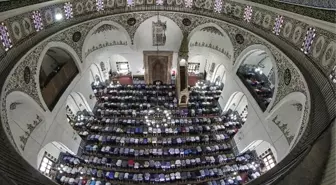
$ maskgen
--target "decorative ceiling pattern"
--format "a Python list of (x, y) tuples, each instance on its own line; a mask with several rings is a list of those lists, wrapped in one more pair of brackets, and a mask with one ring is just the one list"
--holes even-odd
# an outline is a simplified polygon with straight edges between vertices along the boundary
[(200, 30), (202, 31), (212, 33), (220, 36), (224, 36), (222, 32), (217, 29), (217, 28), (213, 26), (208, 26), (210, 27), (205, 27)]
[[(137, 13), (131, 13), (112, 16), (96, 19), (67, 29), (40, 43), (35, 49), (31, 50), (27, 56), (23, 60), (12, 75), (8, 77), (6, 84), (5, 82), (4, 94), (2, 94), (2, 101), (12, 91), (20, 91), (24, 92), (30, 96), (42, 107), (41, 100), (37, 94), (38, 89), (36, 85), (37, 79), (36, 69), (38, 68), (37, 63), (39, 56), (46, 44), (52, 41), (64, 42), (73, 48), (79, 56), (82, 56), (82, 51), (84, 40), (93, 27), (103, 21), (114, 21), (124, 27), (130, 35), (134, 35), (135, 32), (139, 25), (147, 19), (156, 15), (156, 12), (141, 12)], [(228, 36), (232, 42), (236, 35), (240, 34), (244, 36), (245, 40), (241, 45), (233, 41), (233, 45), (235, 53), (232, 57), (236, 58), (246, 47), (256, 44), (261, 44), (270, 49), (277, 62), (278, 84), (278, 90), (275, 96), (275, 100), (272, 105), (276, 105), (279, 101), (291, 92), (302, 92), (307, 96), (306, 92), (307, 90), (302, 77), (298, 71), (287, 57), (275, 47), (267, 42), (263, 39), (255, 35), (236, 26), (217, 20), (195, 15), (179, 13), (161, 12), (160, 15), (165, 16), (171, 19), (181, 28), (184, 33), (189, 33), (194, 29), (199, 26), (206, 23), (213, 23), (221, 27), (224, 31), (228, 33)], [(2, 102), (1, 116), (8, 135), (12, 137), (8, 125), (5, 101)], [(23, 77), (23, 72), (26, 66), (29, 66), (31, 70), (33, 80), (29, 80), (31, 84), (26, 84)], [(285, 85), (284, 78), (284, 70), (288, 68), (291, 72), (292, 79), (288, 85)], [(302, 127), (304, 128), (308, 120), (309, 103), (306, 103), (304, 109), (305, 112)], [(82, 36), (78, 42), (73, 42), (72, 37), (75, 32), (81, 32)], [(137, 19), (136, 23), (132, 26), (127, 24), (127, 20), (135, 16)], [(191, 26), (184, 26), (182, 20), (186, 18), (191, 20)]]
[(105, 24), (103, 25), (98, 28), (96, 28), (98, 29), (94, 31), (92, 35), (102, 33), (108, 31), (114, 30), (118, 30), (119, 29), (115, 26), (110, 24)]

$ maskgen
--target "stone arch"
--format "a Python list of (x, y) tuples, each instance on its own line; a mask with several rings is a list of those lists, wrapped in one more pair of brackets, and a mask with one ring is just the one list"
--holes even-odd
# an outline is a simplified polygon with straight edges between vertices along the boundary
[(206, 23), (196, 27), (192, 30), (188, 36), (188, 40), (189, 50), (193, 52), (194, 48), (194, 46), (198, 46), (203, 48), (205, 49), (200, 50), (195, 51), (197, 52), (203, 52), (204, 54), (209, 51), (225, 56), (228, 60), (232, 62), (233, 61), (234, 51), (233, 43), (231, 40), (230, 36), (221, 27), (214, 23)]
[(245, 118), (245, 119), (247, 118), (248, 108), (248, 102), (247, 98), (245, 94), (241, 92), (234, 92), (230, 97), (223, 110), (226, 112), (230, 110), (233, 112), (237, 111), (240, 116)]
[(219, 77), (219, 82), (225, 84), (226, 74), (226, 69), (224, 65), (222, 64), (220, 64), (216, 66), (213, 76), (212, 75), (212, 80), (210, 81), (215, 82), (216, 82), (216, 81)]
[(42, 139), (34, 130), (38, 128), (46, 122), (46, 118), (45, 111), (41, 108), (37, 102), (28, 95), (20, 91), (15, 91), (7, 95), (5, 100), (6, 102), (6, 114), (2, 118), (3, 126), (8, 125), (10, 130), (6, 130), (12, 135), (15, 145), (19, 148), (19, 150), (26, 160), (30, 162), (28, 158), (33, 156), (25, 156), (26, 149), (27, 149), (26, 145), (28, 142), (33, 140), (39, 144), (42, 143)]
[(101, 70), (101, 68), (97, 65), (99, 64), (94, 63), (90, 65), (90, 67), (89, 71), (91, 76), (90, 80), (90, 84), (94, 83), (92, 82), (97, 82), (98, 78), (100, 82), (106, 81), (105, 80), (105, 78)]
[[(54, 103), (50, 103), (48, 99), (46, 102), (46, 96), (43, 96), (42, 88), (41, 83), (41, 79), (40, 79), (42, 72), (41, 70), (43, 66), (43, 62), (46, 61), (46, 57), (49, 56), (50, 60), (53, 60), (53, 62), (57, 63), (59, 59), (54, 57), (50, 57), (48, 53), (49, 52), (54, 50), (58, 50), (57, 51), (52, 53), (56, 53), (55, 56), (57, 56), (57, 52), (63, 52), (62, 55), (69, 55), (67, 56), (71, 59), (70, 60), (65, 62), (65, 63), (69, 63), (69, 68), (63, 73), (69, 73), (69, 70), (74, 72), (74, 76), (77, 73), (82, 74), (82, 68), (81, 61), (79, 57), (73, 48), (66, 44), (61, 42), (49, 42), (44, 48), (40, 54), (37, 65), (37, 78), (35, 78), (36, 83), (39, 90), (37, 91), (40, 101), (41, 99), (41, 103), (45, 109), (46, 110), (52, 111), (53, 107), (53, 106), (49, 104), (56, 104)], [(48, 69), (52, 70), (54, 69), (50, 68)], [(76, 67), (76, 69), (72, 68)], [(47, 91), (46, 94), (48, 94)], [(65, 61), (60, 61), (63, 62)], [(70, 77), (73, 78), (75, 77)]]
[(275, 105), (266, 119), (272, 122), (278, 126), (281, 130), (283, 132), (284, 136), (287, 141), (289, 146), (287, 151), (288, 153), (295, 143), (294, 140), (297, 140), (297, 136), (298, 138), (300, 129), (305, 130), (307, 125), (303, 124), (303, 118), (305, 110), (306, 103), (307, 97), (303, 93), (299, 92), (293, 92), (284, 97), (280, 102)]
[[(82, 47), (82, 58), (84, 62), (86, 62), (86, 58), (87, 50), (90, 49), (85, 47), (90, 46), (89, 41), (90, 43), (90, 39), (93, 35), (95, 31), (96, 32), (98, 28), (100, 28), (105, 25), (109, 25), (114, 28), (118, 28), (116, 29), (120, 32), (120, 36), (125, 36), (126, 41), (126, 45), (128, 46), (132, 43), (131, 38), (129, 34), (125, 28), (121, 25), (120, 24), (113, 21), (102, 21), (97, 24), (89, 31), (84, 40)], [(100, 48), (99, 44), (104, 44), (107, 42), (105, 41), (97, 44)], [(108, 30), (104, 30), (106, 31), (108, 32)], [(102, 29), (103, 32), (104, 29)], [(119, 37), (118, 39), (120, 39)], [(102, 46), (101, 48), (103, 48)]]
[[(250, 90), (251, 94), (257, 102), (262, 110), (264, 112), (271, 109), (273, 103), (274, 103), (278, 88), (278, 71), (276, 62), (274, 57), (271, 51), (264, 45), (256, 44), (257, 45), (252, 45), (243, 50), (237, 58), (234, 64), (233, 70), (238, 76), (242, 81), (247, 89)], [(266, 99), (260, 98), (258, 94), (254, 93), (256, 91), (251, 91), (251, 89), (246, 81), (247, 77), (246, 74), (251, 72), (255, 74), (257, 73), (261, 73), (256, 76), (262, 78), (257, 81), (261, 80), (270, 91)]]

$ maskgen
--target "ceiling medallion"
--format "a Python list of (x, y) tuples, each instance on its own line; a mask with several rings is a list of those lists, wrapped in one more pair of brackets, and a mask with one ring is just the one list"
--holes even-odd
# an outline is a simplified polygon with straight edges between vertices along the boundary
[(136, 21), (136, 19), (134, 18), (130, 18), (127, 20), (127, 24), (130, 26), (131, 26), (135, 25)]
[(243, 35), (239, 34), (236, 34), (235, 38), (237, 43), (239, 44), (243, 44), (244, 43), (244, 39)]
[(74, 33), (72, 37), (72, 38), (74, 42), (78, 42), (81, 38), (81, 33), (78, 31)]
[(287, 68), (284, 73), (284, 81), (285, 85), (289, 85), (291, 81), (291, 73), (289, 69)]
[(24, 77), (23, 75), (25, 83), (28, 84), (29, 84), (31, 77), (31, 72), (29, 67), (27, 65), (24, 70), (24, 75), (23, 73)]
[(192, 25), (191, 24), (191, 20), (187, 18), (184, 18), (182, 21), (183, 25), (188, 26)]

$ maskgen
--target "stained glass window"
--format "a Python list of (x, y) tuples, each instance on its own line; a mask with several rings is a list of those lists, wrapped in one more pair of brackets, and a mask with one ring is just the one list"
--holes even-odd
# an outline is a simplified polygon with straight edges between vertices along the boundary
[(311, 27), (309, 28), (308, 28), (304, 41), (302, 45), (301, 51), (303, 51), (306, 55), (310, 50), (311, 46), (314, 40), (316, 34), (315, 33), (315, 29)]
[(104, 9), (104, 1), (102, 0), (96, 0), (97, 11), (105, 10)]
[(127, 0), (127, 6), (129, 7), (134, 5), (134, 0)]
[(222, 6), (222, 0), (215, 0), (214, 7), (214, 11), (218, 13), (220, 13), (221, 12), (223, 7)]
[(330, 73), (329, 78), (334, 82), (332, 83), (336, 83), (336, 64), (333, 68), (332, 72)]
[(252, 17), (253, 10), (251, 6), (246, 6), (244, 14), (244, 20), (248, 22), (250, 22), (250, 21)]
[(12, 42), (9, 36), (8, 30), (4, 23), (1, 23), (0, 26), (0, 39), (5, 49), (5, 51), (8, 51), (11, 47), (12, 49)]
[(33, 11), (32, 18), (33, 18), (33, 22), (35, 27), (35, 29), (37, 32), (42, 30), (43, 28), (43, 24), (40, 12), (38, 11)]
[(73, 17), (73, 13), (72, 4), (69, 2), (67, 2), (66, 4), (65, 2), (64, 9), (66, 19), (74, 18)]
[(280, 33), (283, 22), (283, 16), (280, 15), (279, 14), (275, 20), (273, 31), (274, 34), (279, 35)]
[(193, 2), (193, 0), (184, 0), (185, 6), (187, 8), (192, 8)]
[(163, 5), (164, 1), (162, 0), (156, 0), (156, 5)]

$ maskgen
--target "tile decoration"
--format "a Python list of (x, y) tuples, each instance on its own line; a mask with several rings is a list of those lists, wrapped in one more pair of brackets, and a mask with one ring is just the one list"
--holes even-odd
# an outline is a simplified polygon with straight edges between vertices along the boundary
[(43, 22), (41, 17), (41, 13), (38, 11), (33, 11), (32, 13), (32, 17), (35, 29), (37, 32), (42, 30), (43, 28)]
[(104, 1), (102, 0), (96, 0), (96, 7), (97, 11), (101, 11), (104, 10)]
[(193, 6), (193, 0), (184, 0), (185, 6), (187, 8), (192, 8)]
[(68, 2), (64, 4), (64, 11), (65, 17), (66, 19), (70, 19), (73, 18), (73, 10), (71, 2)]
[(135, 2), (134, 4), (134, 0), (126, 0), (127, 2), (127, 6), (129, 7), (134, 6)]
[(308, 28), (304, 41), (302, 45), (301, 51), (303, 51), (306, 55), (309, 52), (312, 44), (316, 35), (315, 33), (315, 29), (311, 27), (309, 28)]
[(223, 4), (222, 0), (215, 0), (214, 5), (214, 12), (218, 13), (222, 13), (221, 12), (223, 8)]
[(163, 5), (164, 1), (162, 0), (156, 0), (156, 5), (161, 5), (159, 6)]
[(253, 10), (251, 6), (247, 6), (245, 7), (244, 16), (244, 21), (249, 22), (250, 22), (251, 18), (252, 18)]
[(5, 23), (2, 22), (0, 25), (0, 39), (5, 50), (6, 51), (8, 51), (11, 47), (12, 49), (13, 44), (12, 46), (12, 42), (9, 35), (8, 30), (5, 24)]
[(283, 17), (282, 15), (278, 15), (276, 19), (275, 20), (273, 31), (273, 32), (275, 35), (279, 35), (280, 34), (283, 23), (284, 22)]

